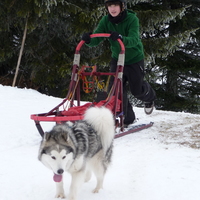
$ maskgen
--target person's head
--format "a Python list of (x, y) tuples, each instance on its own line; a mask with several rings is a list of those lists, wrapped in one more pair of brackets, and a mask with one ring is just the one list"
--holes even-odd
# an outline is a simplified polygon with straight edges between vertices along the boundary
[(124, 12), (124, 0), (105, 0), (105, 6), (111, 16), (114, 17), (118, 16), (123, 10)]

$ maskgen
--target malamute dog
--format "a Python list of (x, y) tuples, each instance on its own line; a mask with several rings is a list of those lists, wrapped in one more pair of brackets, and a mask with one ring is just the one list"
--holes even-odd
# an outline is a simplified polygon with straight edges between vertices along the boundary
[(56, 125), (50, 132), (46, 132), (41, 142), (38, 159), (54, 173), (53, 178), (56, 183), (56, 198), (65, 198), (63, 186), (63, 174), (65, 170), (69, 172), (72, 177), (68, 200), (76, 200), (79, 189), (84, 181), (88, 181), (91, 177), (91, 171), (93, 171), (97, 179), (97, 184), (93, 192), (96, 194), (103, 185), (104, 176), (108, 166), (111, 161), (113, 142), (115, 131), (114, 120), (111, 111), (104, 107), (91, 107), (86, 111), (83, 121), (69, 122)]

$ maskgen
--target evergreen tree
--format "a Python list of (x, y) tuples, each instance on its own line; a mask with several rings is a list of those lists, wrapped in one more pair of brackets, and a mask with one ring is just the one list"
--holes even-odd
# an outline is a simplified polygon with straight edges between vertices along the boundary
[[(90, 15), (88, 13), (91, 6), (88, 6), (88, 1), (47, 1), (37, 0), (39, 1), (23, 1), (19, 0), (13, 1), (6, 1), (2, 2), (0, 18), (1, 19), (0, 28), (1, 35), (0, 46), (1, 46), (0, 53), (1, 57), (0, 64), (0, 79), (1, 83), (11, 85), (15, 72), (15, 68), (17, 64), (17, 60), (19, 53), (25, 25), (25, 21), (28, 17), (28, 33), (26, 38), (24, 51), (20, 67), (19, 77), (17, 81), (18, 87), (31, 87), (39, 90), (45, 93), (57, 96), (63, 96), (64, 92), (66, 95), (66, 87), (70, 79), (73, 57), (76, 44), (80, 41), (80, 32), (85, 32), (88, 25), (94, 24), (94, 20), (88, 20)], [(89, 5), (93, 5), (91, 1)], [(83, 26), (79, 25), (83, 22)], [(87, 9), (82, 9), (80, 6)]]
[[(196, 1), (166, 1), (158, 2), (154, 1), (153, 5), (154, 7), (158, 3), (161, 11), (165, 10), (170, 13), (170, 16), (176, 16), (169, 12), (180, 13), (180, 18), (175, 17), (174, 20), (166, 21), (160, 29), (156, 28), (150, 38), (153, 36), (154, 42), (154, 46), (157, 50), (155, 54), (153, 54), (154, 64), (150, 66), (148, 70), (154, 75), (154, 87), (156, 88), (158, 97), (157, 106), (161, 109), (199, 113), (200, 112), (199, 108), (200, 104), (199, 97), (200, 93), (199, 73), (200, 68), (199, 67), (199, 32), (198, 28), (200, 27), (199, 20), (199, 2), (195, 0)], [(146, 49), (151, 48), (150, 42), (152, 41), (148, 39), (148, 45)], [(160, 43), (159, 40), (164, 42)], [(166, 19), (168, 17), (162, 17)], [(183, 12), (179, 11), (183, 10)]]

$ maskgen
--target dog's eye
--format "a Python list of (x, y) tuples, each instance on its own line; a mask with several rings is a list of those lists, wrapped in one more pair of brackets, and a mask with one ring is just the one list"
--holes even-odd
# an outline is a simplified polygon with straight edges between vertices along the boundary
[(66, 157), (67, 156), (63, 156), (62, 159), (65, 159)]
[(50, 157), (55, 160), (57, 159), (53, 156)]

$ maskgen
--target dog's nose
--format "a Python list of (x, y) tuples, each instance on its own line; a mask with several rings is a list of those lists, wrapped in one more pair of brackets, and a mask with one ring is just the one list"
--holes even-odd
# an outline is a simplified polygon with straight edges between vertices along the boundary
[(60, 169), (56, 172), (59, 174), (63, 174), (64, 170), (62, 169)]

